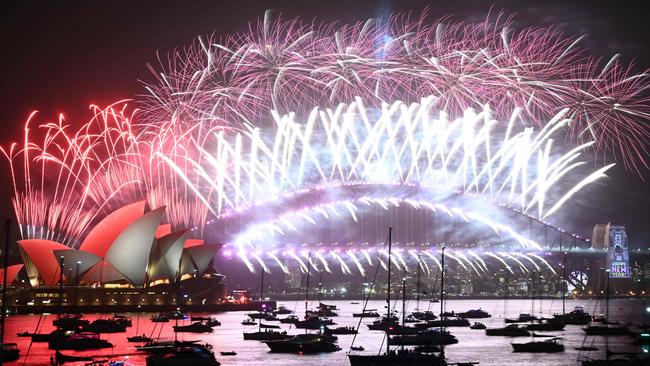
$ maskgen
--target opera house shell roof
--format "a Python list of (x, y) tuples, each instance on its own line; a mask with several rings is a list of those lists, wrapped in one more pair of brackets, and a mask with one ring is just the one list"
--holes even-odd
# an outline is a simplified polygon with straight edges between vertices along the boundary
[(136, 286), (146, 286), (158, 281), (174, 282), (186, 275), (201, 275), (206, 271), (221, 245), (217, 244), (204, 244), (202, 240), (188, 238), (189, 230), (172, 232), (170, 224), (161, 224), (164, 211), (164, 207), (145, 212), (146, 205), (145, 201), (140, 201), (125, 206), (109, 214), (92, 229), (77, 249), (53, 241), (41, 239), (27, 239), (18, 241), (20, 251), (31, 286), (58, 284), (60, 279), (69, 284), (89, 283), (126, 282)]

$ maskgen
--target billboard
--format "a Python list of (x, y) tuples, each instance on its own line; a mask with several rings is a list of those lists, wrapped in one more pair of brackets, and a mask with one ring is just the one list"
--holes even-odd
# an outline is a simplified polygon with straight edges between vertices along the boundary
[(610, 278), (630, 278), (629, 259), (627, 236), (626, 234), (625, 227), (620, 225), (610, 225), (609, 230), (609, 239), (608, 254), (607, 258)]

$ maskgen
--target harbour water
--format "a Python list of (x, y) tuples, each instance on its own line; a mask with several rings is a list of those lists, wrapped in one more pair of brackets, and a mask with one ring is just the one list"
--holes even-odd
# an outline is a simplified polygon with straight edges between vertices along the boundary
[[(449, 362), (478, 362), (482, 365), (578, 365), (577, 359), (583, 356), (603, 358), (605, 350), (606, 337), (585, 337), (583, 326), (567, 325), (564, 331), (545, 333), (564, 337), (565, 353), (547, 354), (512, 353), (511, 342), (527, 342), (530, 338), (487, 337), (484, 330), (472, 330), (467, 327), (453, 327), (448, 329), (460, 340), (458, 344), (448, 346), (444, 349)], [(240, 324), (246, 317), (246, 312), (225, 312), (211, 315), (221, 321), (222, 325), (214, 328), (214, 332), (209, 334), (178, 333), (179, 340), (196, 340), (213, 345), (217, 360), (223, 365), (308, 366), (325, 365), (349, 365), (346, 355), (355, 335), (338, 335), (340, 351), (326, 354), (310, 355), (277, 354), (269, 353), (266, 344), (255, 341), (243, 341), (242, 332), (256, 330), (257, 326), (244, 326)], [(463, 311), (480, 308), (493, 315), (488, 319), (476, 319), (489, 327), (503, 327), (505, 310), (507, 317), (515, 317), (522, 313), (549, 316), (562, 312), (562, 302), (558, 299), (536, 300), (533, 307), (530, 300), (512, 299), (507, 301), (482, 299), (478, 300), (450, 300), (445, 303), (447, 311)], [(48, 365), (54, 352), (47, 348), (47, 343), (30, 343), (30, 338), (17, 337), (16, 333), (23, 331), (34, 332), (39, 324), (38, 332), (43, 333), (53, 331), (52, 320), (57, 319), (55, 314), (10, 316), (7, 321), (6, 341), (18, 343), (22, 357), (12, 365)], [(134, 325), (125, 333), (103, 334), (102, 338), (109, 340), (115, 347), (111, 349), (79, 352), (67, 351), (66, 354), (89, 355), (126, 361), (127, 365), (145, 365), (145, 358), (135, 350), (135, 344), (126, 342), (126, 337), (135, 335), (136, 313), (130, 313)], [(638, 324), (649, 323), (645, 309), (649, 304), (647, 300), (617, 300), (610, 301), (610, 319), (625, 324)], [(366, 324), (372, 322), (373, 318), (362, 318), (360, 331), (354, 342), (354, 346), (363, 346), (368, 353), (377, 352), (382, 342), (384, 332), (368, 330)], [(359, 318), (352, 317), (352, 313), (361, 311), (364, 302), (357, 300), (358, 304), (351, 304), (352, 300), (325, 302), (337, 306), (339, 316), (333, 318), (338, 326), (358, 326)], [(139, 334), (170, 340), (174, 338), (172, 327), (174, 321), (159, 323), (155, 330), (148, 314), (142, 313), (139, 322)], [(631, 344), (631, 337), (619, 336), (607, 338), (610, 349), (615, 351), (640, 352), (649, 352)], [(589, 300), (566, 300), (567, 313), (577, 305), (583, 305), (592, 315), (604, 313), (603, 301)], [(300, 315), (304, 310), (304, 301), (292, 302), (279, 302)], [(421, 310), (431, 310), (438, 314), (440, 304), (422, 300), (419, 306)], [(369, 301), (367, 308), (385, 312), (385, 301)], [(267, 322), (271, 324), (278, 324), (291, 334), (302, 332), (287, 324)], [(582, 345), (598, 347), (598, 351), (585, 352), (573, 349)], [(237, 356), (220, 356), (220, 351), (236, 351)], [(415, 300), (407, 303), (407, 312), (416, 308)], [(98, 314), (87, 314), (85, 318), (92, 320), (102, 316)], [(401, 311), (401, 302), (397, 302), (396, 310)], [(190, 319), (178, 323), (190, 324)], [(207, 316), (194, 312), (193, 316)], [(315, 307), (318, 303), (312, 302), (310, 308)]]

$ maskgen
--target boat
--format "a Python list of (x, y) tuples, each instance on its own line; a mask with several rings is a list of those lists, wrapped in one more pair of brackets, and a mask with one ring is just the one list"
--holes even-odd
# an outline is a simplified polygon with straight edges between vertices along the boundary
[(83, 332), (96, 333), (117, 333), (126, 332), (126, 328), (131, 325), (131, 321), (128, 319), (117, 319), (114, 318), (110, 319), (97, 319), (87, 325), (82, 327), (81, 329)]
[(371, 317), (376, 318), (380, 317), (380, 314), (378, 312), (374, 311), (363, 311), (365, 312), (357, 313), (353, 313), (353, 317), (362, 317), (360, 318), (367, 317)]
[(55, 357), (54, 357), (57, 363), (55, 364), (60, 365), (61, 365), (65, 363), (76, 362), (89, 361), (93, 361), (93, 358), (91, 357), (68, 355), (64, 354), (57, 350), (55, 353)]
[(84, 319), (82, 314), (77, 313), (75, 314), (66, 314), (61, 316), (57, 319), (53, 320), (53, 325), (58, 328), (65, 330), (76, 330), (82, 327), (89, 325), (90, 323), (88, 320)]
[(547, 353), (564, 352), (565, 348), (562, 342), (562, 338), (557, 337), (541, 341), (533, 341), (525, 343), (511, 343), (513, 348), (514, 352), (522, 352), (543, 353)]
[(20, 351), (16, 343), (3, 343), (0, 349), (0, 363), (7, 361), (9, 362), (18, 360), (20, 357)]
[(170, 341), (168, 342), (151, 341), (139, 346), (135, 346), (136, 350), (143, 352), (152, 353), (166, 353), (171, 351), (175, 348), (175, 343)]
[(383, 365), (390, 366), (404, 366), (415, 365), (438, 366), (445, 366), (447, 364), (443, 357), (434, 353), (424, 352), (408, 349), (398, 349), (387, 353), (379, 354), (359, 354), (349, 353), (348, 356), (351, 366), (379, 366)]
[(501, 328), (492, 328), (486, 329), (486, 336), (502, 336), (513, 337), (530, 336), (530, 332), (527, 330), (521, 327), (516, 324), (511, 324)]
[(249, 318), (254, 319), (266, 319), (269, 315), (268, 313), (264, 312), (259, 312), (257, 313), (250, 313), (246, 314)]
[(477, 319), (490, 318), (491, 316), (490, 314), (486, 312), (479, 308), (480, 309), (465, 311), (467, 312), (457, 313), (456, 315), (461, 318), (470, 319)]
[(462, 318), (440, 318), (442, 319), (429, 321), (423, 324), (422, 327), (428, 328), (433, 327), (461, 327), (470, 326), (470, 322), (466, 319)]
[(211, 327), (220, 326), (222, 325), (221, 322), (216, 319), (213, 318), (209, 318), (205, 323), (206, 325)]
[(328, 324), (322, 320), (318, 316), (312, 315), (305, 319), (306, 320), (299, 321), (295, 323), (294, 324), (297, 329), (304, 329), (317, 330), (321, 328), (323, 326)]
[(511, 318), (506, 318), (505, 321), (507, 323), (515, 323), (530, 322), (538, 320), (538, 318), (530, 314), (526, 313), (523, 313), (519, 314), (518, 318), (513, 319)]
[(358, 302), (352, 301), (354, 302), (350, 302), (350, 304), (357, 305), (361, 303)]
[(347, 335), (357, 334), (358, 333), (356, 329), (356, 328), (347, 326), (349, 327), (343, 327), (331, 328), (325, 327), (324, 332), (326, 334)]
[(263, 331), (251, 332), (243, 333), (243, 340), (254, 340), (261, 341), (280, 340), (287, 339), (293, 336), (288, 335), (286, 331), (280, 332), (278, 331), (266, 330)]
[(563, 323), (552, 321), (537, 321), (539, 322), (529, 324), (525, 326), (525, 329), (532, 331), (561, 331), (565, 329), (565, 324)]
[(477, 330), (485, 329), (487, 328), (483, 323), (477, 322), (473, 322), (475, 323), (470, 326), (470, 329)]
[(273, 311), (273, 314), (280, 315), (284, 315), (291, 314), (294, 312), (282, 305), (280, 305), (277, 309)]
[(611, 327), (607, 325), (601, 326), (588, 326), (582, 330), (588, 335), (598, 335), (617, 336), (621, 336), (630, 335), (630, 330), (625, 326), (617, 326)]
[(169, 322), (169, 317), (163, 314), (158, 314), (156, 315), (151, 315), (150, 320), (155, 323)]
[(222, 351), (219, 353), (223, 356), (235, 356), (238, 354), (234, 351)]
[(415, 334), (399, 335), (389, 337), (389, 343), (392, 345), (403, 345), (407, 346), (416, 345), (446, 345), (458, 343), (458, 339), (447, 331), (431, 330), (424, 330), (426, 331), (421, 331)]
[(208, 326), (208, 325), (201, 322), (194, 322), (193, 324), (181, 326), (177, 325), (173, 326), (174, 333), (175, 332), (179, 332), (200, 333), (209, 333), (213, 332), (213, 331), (212, 327)]
[(280, 323), (289, 324), (294, 324), (300, 321), (300, 320), (297, 316), (293, 315), (289, 315), (288, 317), (279, 319)]
[(426, 311), (422, 312), (418, 311), (420, 312), (414, 312), (409, 315), (421, 321), (426, 321), (433, 320), (437, 319), (437, 316), (431, 311)]
[(127, 336), (127, 341), (133, 343), (138, 343), (151, 342), (152, 340), (151, 338), (146, 336), (143, 334), (144, 335), (139, 335), (128, 337)]
[(144, 333), (142, 336), (138, 335), (139, 331), (139, 322), (141, 305), (138, 305), (138, 311), (136, 319), (136, 323), (135, 336), (127, 337), (127, 341), (129, 342), (136, 343), (151, 342), (153, 340), (149, 337), (146, 337)]
[(366, 349), (362, 346), (351, 346), (350, 349), (354, 351), (363, 351)]
[(93, 333), (72, 333), (74, 334), (52, 337), (48, 342), (48, 346), (50, 349), (65, 350), (82, 350), (91, 349), (112, 348), (114, 345), (106, 340), (100, 338), (99, 334)]
[(588, 325), (591, 321), (591, 315), (585, 311), (583, 306), (578, 305), (571, 312), (564, 314), (553, 314), (553, 321), (569, 325)]
[(265, 329), (280, 329), (280, 327), (281, 326), (277, 325), (264, 324), (263, 323), (259, 325), (260, 328)]
[(26, 331), (21, 331), (23, 332), (19, 332), (15, 335), (18, 337), (32, 337), (33, 333), (30, 333)]
[[(251, 319), (249, 318), (250, 319), (246, 319), (240, 323), (243, 325), (256, 325), (257, 323)], [(281, 321), (282, 323), (282, 320)]]
[(334, 352), (340, 350), (340, 349), (336, 343), (336, 337), (331, 336), (324, 334), (308, 334), (299, 334), (290, 338), (281, 340), (265, 341), (264, 343), (269, 347), (271, 352), (284, 353), (298, 353), (300, 354)]
[(220, 364), (215, 358), (213, 353), (208, 345), (193, 344), (189, 346), (175, 347), (172, 352), (164, 354), (155, 354), (151, 355), (146, 358), (146, 366), (174, 366), (181, 365), (204, 366), (219, 366)]

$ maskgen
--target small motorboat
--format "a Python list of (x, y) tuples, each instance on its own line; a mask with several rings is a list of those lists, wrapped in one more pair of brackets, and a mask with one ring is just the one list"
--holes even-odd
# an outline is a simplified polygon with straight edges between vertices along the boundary
[(22, 331), (17, 333), (17, 337), (31, 337), (32, 335), (33, 334), (26, 331)]
[(366, 349), (362, 346), (351, 346), (350, 349), (356, 351), (363, 351)]
[(243, 325), (257, 325), (257, 323), (251, 319), (246, 319), (240, 323)]
[(353, 313), (353, 317), (362, 317), (360, 318), (367, 317), (371, 317), (376, 318), (382, 316), (376, 311), (366, 310), (368, 311), (366, 311), (359, 313)]
[(290, 324), (294, 324), (300, 321), (300, 320), (297, 316), (293, 315), (289, 315), (288, 317), (279, 319), (280, 323)]
[(155, 323), (165, 322), (169, 322), (169, 317), (165, 316), (167, 315), (160, 314), (156, 314), (158, 315), (151, 315), (151, 316), (150, 320)]
[(235, 356), (238, 354), (234, 351), (222, 351), (219, 353), (223, 356)]
[(151, 342), (152, 340), (151, 338), (144, 335), (144, 334), (142, 335), (137, 335), (135, 336), (127, 337), (127, 341), (133, 343), (140, 343)]
[(278, 325), (274, 325), (261, 323), (259, 326), (260, 328), (267, 329), (280, 329), (280, 326)]
[(349, 303), (355, 305), (360, 304), (359, 302), (353, 302), (355, 301)]
[(470, 329), (479, 330), (486, 329), (486, 327), (483, 323), (477, 322), (473, 322), (475, 323), (470, 326)]
[(458, 317), (463, 318), (481, 319), (482, 318), (490, 318), (491, 316), (490, 314), (479, 308), (480, 309), (471, 310), (461, 313), (456, 314)]

